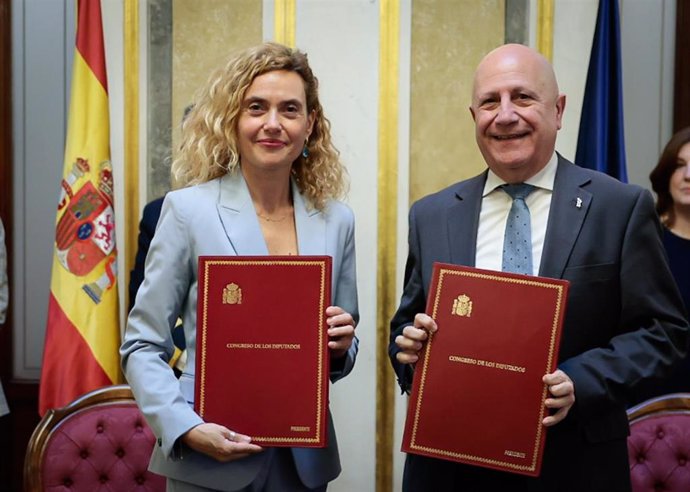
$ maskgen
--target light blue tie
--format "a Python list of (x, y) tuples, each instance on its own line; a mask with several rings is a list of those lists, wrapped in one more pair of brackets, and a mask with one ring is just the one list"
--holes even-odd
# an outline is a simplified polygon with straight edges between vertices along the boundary
[(524, 183), (503, 185), (502, 188), (513, 200), (511, 208), (507, 219), (504, 240), (502, 267), (502, 271), (533, 275), (530, 211), (524, 199), (534, 190), (534, 186)]

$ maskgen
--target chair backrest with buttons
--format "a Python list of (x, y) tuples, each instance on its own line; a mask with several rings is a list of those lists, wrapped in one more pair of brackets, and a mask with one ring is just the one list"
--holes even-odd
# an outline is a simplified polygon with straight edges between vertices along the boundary
[(138, 408), (129, 387), (125, 385), (103, 387), (84, 395), (65, 407), (48, 411), (34, 431), (28, 445), (24, 469), (24, 492), (38, 492), (67, 489), (73, 492), (92, 492), (96, 490), (131, 490), (156, 492), (165, 490), (165, 479), (147, 470), (155, 439)]
[(670, 492), (690, 492), (690, 393), (673, 393), (648, 400), (628, 410), (631, 434), (628, 439), (628, 446), (632, 486), (634, 492), (662, 490)]

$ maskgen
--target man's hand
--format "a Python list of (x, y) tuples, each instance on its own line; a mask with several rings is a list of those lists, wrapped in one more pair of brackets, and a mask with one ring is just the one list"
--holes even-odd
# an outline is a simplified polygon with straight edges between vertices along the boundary
[(401, 335), (396, 336), (395, 341), (396, 345), (402, 350), (396, 354), (397, 361), (403, 364), (413, 364), (417, 362), (419, 358), (418, 352), (422, 349), (424, 343), (428, 338), (429, 333), (433, 333), (437, 331), (438, 327), (433, 319), (424, 313), (420, 313), (415, 316), (414, 325), (405, 326)]
[(207, 455), (221, 462), (227, 462), (243, 458), (251, 454), (260, 453), (263, 449), (259, 446), (250, 443), (251, 437), (236, 433), (223, 426), (211, 423), (203, 423), (193, 428), (181, 436), (182, 442), (194, 450)]
[(568, 375), (561, 370), (556, 371), (543, 377), (543, 381), (548, 387), (549, 392), (551, 396), (545, 400), (545, 406), (550, 409), (558, 409), (555, 413), (544, 418), (542, 424), (547, 427), (552, 426), (562, 421), (567, 415), (575, 400), (575, 391), (574, 384)]

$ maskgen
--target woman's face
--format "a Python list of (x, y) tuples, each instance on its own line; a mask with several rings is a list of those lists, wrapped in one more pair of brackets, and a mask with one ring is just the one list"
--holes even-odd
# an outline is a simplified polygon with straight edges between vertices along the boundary
[(677, 160), (677, 167), (671, 176), (669, 186), (671, 195), (675, 206), (680, 206), (690, 207), (690, 141), (680, 148)]
[(241, 106), (237, 129), (240, 158), (244, 170), (267, 171), (290, 170), (292, 164), (303, 150), (304, 145), (312, 130), (314, 119), (313, 113), (308, 113), (304, 83), (300, 75), (295, 72), (280, 70), (276, 70), (257, 76), (248, 88)]

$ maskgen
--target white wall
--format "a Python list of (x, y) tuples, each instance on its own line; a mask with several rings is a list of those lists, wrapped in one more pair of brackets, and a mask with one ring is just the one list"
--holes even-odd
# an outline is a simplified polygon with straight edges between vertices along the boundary
[(666, 143), (672, 135), (674, 55), (675, 47), (675, 18), (676, 0), (621, 0), (621, 26), (624, 93), (624, 113), (626, 146), (629, 181), (650, 188), (649, 175)]
[(122, 27), (124, 22), (123, 0), (101, 0), (103, 24), (104, 40), (106, 51), (106, 66), (108, 82), (108, 91), (110, 107), (111, 163), (113, 167), (114, 185), (114, 202), (116, 226), (116, 241), (118, 252), (118, 284), (120, 299), (120, 318), (123, 331), (126, 317), (126, 307), (124, 295), (127, 290), (129, 273), (125, 267), (125, 230), (124, 226), (126, 197), (124, 195), (125, 186), (124, 159), (124, 71), (124, 31)]
[(338, 436), (343, 473), (328, 489), (337, 492), (363, 491), (372, 490), (375, 478), (376, 334), (377, 170), (378, 52), (378, 2), (366, 0), (350, 0), (346, 2), (325, 2), (317, 0), (297, 1), (296, 24), (296, 46), (308, 53), (309, 61), (320, 83), (320, 95), (324, 110), (331, 122), (333, 139), (350, 174), (351, 186), (348, 200), (356, 215), (356, 243), (359, 304), (361, 317), (357, 331), (360, 342), (360, 349), (354, 371), (349, 376), (331, 387), (330, 402)]
[(553, 63), (559, 85), (560, 92), (566, 94), (566, 105), (562, 128), (558, 135), (557, 150), (570, 160), (574, 160), (579, 126), (580, 116), (596, 19), (598, 0), (561, 0), (555, 2), (554, 23)]
[(14, 158), (13, 184), (14, 212), (13, 251), (12, 305), (14, 321), (13, 344), (13, 376), (17, 379), (36, 380), (40, 375), (47, 311), (57, 207), (63, 168), (63, 158), (74, 43), (74, 2), (69, 0), (57, 1), (26, 0), (12, 3), (13, 144)]
[[(628, 176), (630, 182), (650, 188), (648, 176), (666, 142), (671, 137), (675, 25), (675, 0), (620, 0), (623, 77), (624, 125), (625, 132)], [(572, 160), (575, 156), (581, 109), (597, 12), (598, 0), (558, 0), (555, 4), (553, 64), (559, 83), (559, 89), (568, 96), (562, 129), (559, 134), (557, 148), (564, 156)]]

